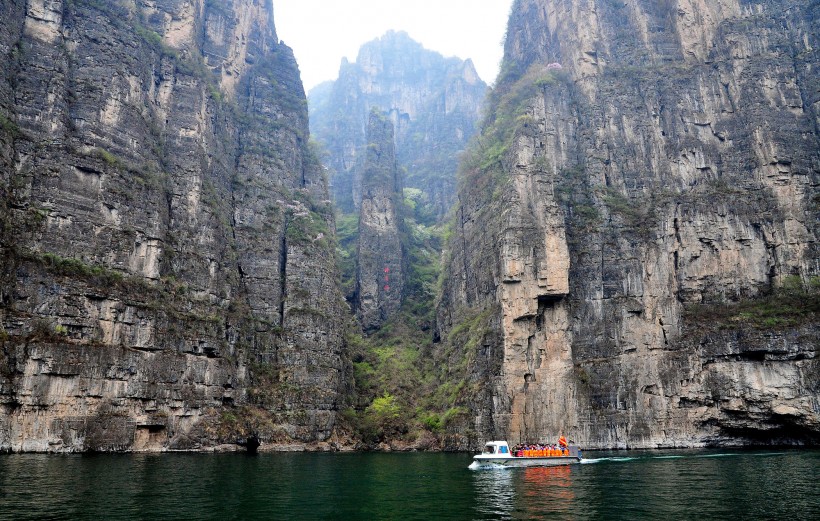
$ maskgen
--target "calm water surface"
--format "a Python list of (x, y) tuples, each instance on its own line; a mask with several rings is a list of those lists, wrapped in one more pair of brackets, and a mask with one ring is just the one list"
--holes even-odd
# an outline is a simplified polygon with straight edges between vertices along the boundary
[(774, 450), (770, 451), (700, 451), (587, 453), (588, 462), (564, 468), (468, 470), (469, 454), (247, 454), (77, 455), (0, 455), (0, 520), (46, 519), (320, 519), (369, 520), (380, 519), (766, 519), (820, 519), (820, 450)]

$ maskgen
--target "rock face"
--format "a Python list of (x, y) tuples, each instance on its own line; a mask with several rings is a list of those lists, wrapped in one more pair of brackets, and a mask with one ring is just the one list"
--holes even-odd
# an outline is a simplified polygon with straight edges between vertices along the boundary
[(309, 148), (306, 101), (293, 54), (275, 35), (271, 2), (251, 0), (224, 2), (53, 0), (10, 0), (0, 8), (0, 134), (0, 249), (0, 450), (46, 451), (195, 449), (250, 438), (263, 442), (318, 442), (330, 438), (345, 378), (341, 352), (343, 300), (336, 283), (332, 211), (321, 166)]
[(356, 281), (355, 305), (360, 324), (365, 332), (377, 328), (401, 306), (404, 281), (404, 255), (400, 233), (402, 226), (402, 184), (395, 154), (393, 124), (374, 108), (370, 115), (367, 135), (368, 142), (362, 179), (362, 197), (360, 208), (359, 230), (357, 256), (359, 260)]
[(352, 213), (361, 200), (362, 151), (367, 144), (366, 131), (370, 110), (375, 107), (388, 114), (395, 128), (396, 154), (400, 165), (407, 167), (406, 187), (422, 189), (438, 215), (442, 216), (451, 207), (455, 191), (455, 173), (457, 169), (457, 156), (475, 132), (487, 86), (478, 76), (471, 61), (443, 57), (439, 54), (425, 49), (403, 32), (389, 32), (384, 37), (363, 45), (354, 64), (343, 60), (337, 81), (317, 86), (310, 94), (310, 110), (311, 130), (316, 139), (324, 144), (328, 154), (327, 165), (331, 172), (332, 193), (340, 211)]
[(502, 73), (492, 94), (489, 117), (481, 139), (465, 163), (455, 227), (438, 314), (439, 336), (445, 342), (468, 323), (483, 339), (462, 355), (469, 363), (462, 400), (474, 416), (463, 424), (461, 447), (486, 439), (533, 441), (564, 434), (590, 447), (659, 447), (766, 442), (802, 443), (820, 441), (820, 329), (817, 325), (820, 152), (819, 7), (814, 1), (742, 0), (698, 1), (516, 0), (509, 24)]

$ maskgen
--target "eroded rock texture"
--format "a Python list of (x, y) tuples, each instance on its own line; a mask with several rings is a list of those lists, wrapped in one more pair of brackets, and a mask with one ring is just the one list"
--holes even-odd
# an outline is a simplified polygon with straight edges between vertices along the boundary
[[(591, 447), (648, 447), (765, 442), (817, 442), (820, 437), (820, 372), (818, 366), (817, 290), (806, 289), (818, 280), (818, 187), (820, 183), (819, 6), (812, 1), (746, 0), (695, 1), (517, 0), (509, 25), (504, 64), (481, 141), (466, 167), (439, 314), (440, 337), (446, 342), (467, 325), (483, 340), (470, 345), (462, 399), (473, 415), (464, 425), (462, 446), (481, 439), (538, 440), (564, 434)], [(802, 301), (774, 315), (764, 305), (789, 286), (799, 287)]]
[(264, 442), (322, 442), (332, 435), (342, 385), (341, 330), (343, 302), (337, 288), (331, 239), (334, 226), (323, 170), (308, 147), (307, 103), (292, 52), (276, 38), (271, 1), (9, 0), (0, 9), (0, 149), (2, 240), (0, 303), (0, 449), (50, 451), (198, 448), (255, 437)]
[(356, 280), (355, 305), (360, 324), (365, 331), (375, 330), (401, 307), (405, 258), (400, 234), (402, 227), (402, 181), (396, 160), (393, 124), (377, 110), (373, 108), (369, 118), (367, 136), (368, 142), (362, 178), (362, 196), (360, 212), (357, 256), (359, 260)]
[(457, 156), (475, 132), (487, 87), (477, 74), (471, 61), (445, 57), (425, 49), (403, 32), (389, 32), (384, 37), (363, 45), (354, 64), (343, 60), (337, 80), (317, 86), (310, 94), (311, 129), (316, 139), (324, 144), (328, 154), (327, 165), (330, 170), (333, 196), (340, 210), (349, 213), (358, 208), (362, 195), (361, 180), (368, 119), (371, 108), (375, 107), (388, 114), (395, 128), (396, 153), (399, 164), (407, 168), (406, 186), (422, 190), (439, 217), (448, 211), (454, 199)]

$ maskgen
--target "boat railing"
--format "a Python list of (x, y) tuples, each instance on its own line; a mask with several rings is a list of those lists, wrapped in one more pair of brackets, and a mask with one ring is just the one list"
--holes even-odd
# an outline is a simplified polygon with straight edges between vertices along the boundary
[(580, 458), (580, 450), (577, 446), (571, 445), (565, 448), (524, 449), (516, 451), (511, 451), (514, 457), (535, 458), (558, 457), (565, 457)]

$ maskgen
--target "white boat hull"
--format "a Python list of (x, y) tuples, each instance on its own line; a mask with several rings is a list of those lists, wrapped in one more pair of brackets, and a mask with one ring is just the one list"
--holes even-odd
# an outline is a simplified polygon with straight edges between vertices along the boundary
[(553, 457), (484, 457), (484, 455), (476, 455), (470, 468), (480, 468), (485, 467), (489, 468), (506, 467), (515, 468), (538, 467), (569, 465), (581, 462), (581, 458), (569, 456)]

